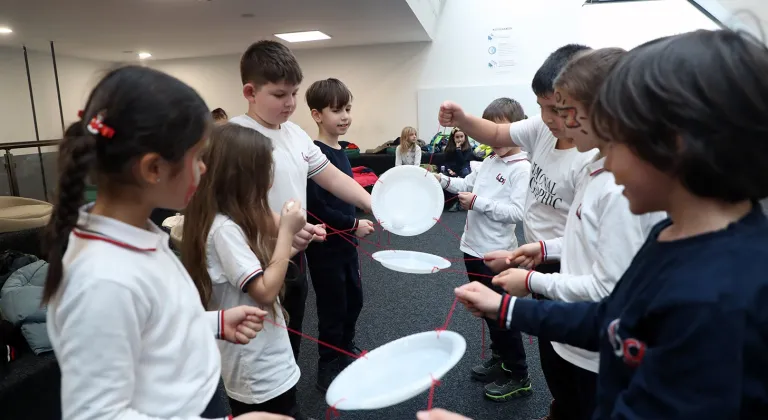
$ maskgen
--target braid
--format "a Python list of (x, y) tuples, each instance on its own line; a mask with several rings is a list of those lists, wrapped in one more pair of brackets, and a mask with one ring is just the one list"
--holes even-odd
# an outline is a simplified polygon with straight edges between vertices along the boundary
[(96, 139), (84, 131), (82, 121), (73, 124), (67, 129), (59, 151), (59, 182), (55, 206), (47, 229), (47, 247), (49, 267), (43, 295), (43, 302), (48, 302), (56, 293), (59, 287), (63, 273), (63, 265), (62, 260), (70, 232), (76, 226), (80, 207), (84, 200), (84, 195), (87, 177), (96, 160)]

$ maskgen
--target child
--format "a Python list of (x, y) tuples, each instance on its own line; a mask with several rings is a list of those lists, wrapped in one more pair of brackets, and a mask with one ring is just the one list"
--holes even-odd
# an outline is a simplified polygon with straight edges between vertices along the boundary
[[(465, 263), (470, 282), (478, 281), (490, 287), (490, 278), (494, 273), (483, 263), (483, 256), (492, 250), (517, 248), (515, 225), (523, 219), (530, 167), (526, 152), (521, 152), (519, 147), (493, 148), (495, 154), (483, 161), (479, 169), (465, 178), (449, 178), (443, 175), (436, 175), (441, 185), (451, 193), (458, 193), (461, 206), (469, 211), (460, 248), (464, 254)], [(503, 401), (529, 394), (532, 389), (527, 367), (526, 356), (520, 332), (506, 331), (498, 327), (497, 323), (488, 321), (493, 354), (492, 358), (473, 368), (471, 374), (473, 379), (487, 383), (484, 396), (493, 401)], [(522, 120), (524, 116), (522, 108), (518, 102), (508, 98), (501, 98), (492, 102), (484, 111), (483, 118), (500, 123), (509, 123)], [(508, 388), (499, 393), (498, 384), (492, 383), (500, 378)]]
[[(569, 302), (582, 301), (598, 301), (608, 296), (655, 224), (666, 217), (663, 213), (650, 213), (636, 217), (630, 212), (628, 203), (612, 174), (604, 170), (605, 142), (597, 137), (589, 123), (589, 110), (602, 82), (627, 51), (619, 48), (606, 48), (588, 52), (573, 59), (564, 69), (555, 82), (555, 93), (559, 111), (564, 121), (566, 135), (572, 138), (578, 150), (583, 152), (596, 148), (601, 152), (587, 167), (588, 178), (579, 187), (567, 219), (564, 237), (525, 245), (509, 254), (513, 266), (531, 267), (547, 260), (562, 260), (562, 273), (542, 274), (518, 268), (511, 268), (499, 276), (500, 281), (516, 282), (517, 278), (527, 279), (527, 284), (531, 291), (550, 299)], [(551, 415), (555, 419), (562, 418), (589, 419), (593, 413), (599, 354), (563, 344), (553, 342), (552, 346), (559, 357), (551, 359), (558, 369), (552, 370), (557, 373), (546, 378), (556, 402)]]
[[(572, 140), (565, 135), (562, 119), (557, 114), (553, 83), (556, 77), (571, 58), (590, 48), (579, 45), (566, 45), (553, 52), (535, 74), (532, 87), (541, 108), (541, 115), (509, 124), (498, 124), (464, 114), (463, 110), (456, 104), (447, 101), (441, 108), (439, 119), (442, 126), (460, 126), (471, 137), (485, 144), (498, 147), (521, 146), (527, 153), (532, 164), (523, 222), (526, 243), (536, 243), (540, 241), (562, 237), (568, 212), (573, 202), (577, 185), (587, 164), (594, 158), (595, 152), (581, 153), (575, 149)], [(549, 342), (539, 339), (538, 344), (542, 359), (542, 367), (546, 376), (551, 367), (547, 360), (557, 356)], [(485, 256), (492, 270), (498, 272), (505, 268), (506, 250), (497, 253), (493, 252)], [(560, 272), (560, 263), (552, 262), (536, 267), (539, 272), (550, 273)], [(498, 394), (503, 395), (516, 388), (511, 380), (507, 387), (500, 383)], [(501, 362), (488, 369), (501, 370)]]
[[(269, 192), (269, 202), (271, 210), (279, 212), (286, 201), (295, 200), (306, 203), (307, 180), (311, 178), (321, 187), (343, 201), (356, 206), (367, 212), (371, 211), (371, 196), (354, 180), (332, 165), (308, 135), (297, 125), (288, 121), (296, 107), (296, 97), (303, 75), (294, 55), (288, 48), (277, 42), (264, 40), (254, 43), (243, 54), (240, 65), (243, 93), (249, 104), (247, 114), (232, 118), (230, 122), (257, 130), (272, 140), (274, 169), (273, 184)], [(306, 275), (304, 253), (300, 253), (292, 260), (302, 271), (295, 281), (287, 283), (283, 305), (289, 315), (289, 327), (301, 332), (308, 289)], [(298, 359), (301, 337), (292, 333), (291, 340), (294, 356)], [(324, 238), (325, 230), (318, 229), (313, 232), (316, 237)]]
[(400, 140), (401, 144), (396, 147), (395, 154), (395, 166), (406, 165), (412, 165), (419, 166), (421, 163), (421, 149), (417, 143), (417, 132), (415, 128), (411, 127), (405, 127), (401, 133)]
[(212, 111), (211, 110), (211, 114), (215, 123), (215, 124), (219, 125), (226, 124), (228, 121), (228, 116), (225, 111), (221, 108), (217, 108)]
[(182, 247), (182, 259), (196, 283), (203, 304), (207, 307), (224, 309), (240, 305), (259, 306), (266, 309), (273, 323), (267, 323), (256, 339), (243, 347), (220, 342), (223, 377), (233, 414), (260, 411), (289, 415), (297, 419), (303, 419), (296, 402), (296, 385), (301, 374), (293, 356), (284, 317), (279, 302), (290, 260), (293, 236), (305, 226), (306, 220), (299, 204), (291, 201), (284, 206), (277, 226), (267, 198), (272, 179), (272, 142), (259, 132), (233, 124), (227, 124), (214, 129), (208, 149), (203, 157), (208, 173), (186, 209)]
[[(125, 67), (109, 72), (92, 91), (80, 120), (70, 125), (60, 146), (58, 198), (48, 227), (49, 267), (42, 301), (47, 304), (47, 328), (61, 371), (62, 418), (67, 419), (193, 419), (226, 417), (226, 409), (216, 390), (220, 380), (220, 356), (213, 336), (235, 343), (246, 344), (261, 328), (262, 309), (241, 305), (224, 311), (205, 312), (189, 275), (168, 246), (168, 236), (147, 219), (154, 208), (180, 209), (185, 207), (205, 170), (200, 158), (211, 122), (207, 106), (195, 91), (176, 79), (145, 67)], [(96, 183), (99, 193), (94, 204), (80, 208), (88, 175)], [(249, 413), (238, 419), (270, 418)]]
[[(354, 353), (359, 351), (354, 344), (356, 323), (362, 308), (363, 300), (356, 239), (337, 235), (328, 238), (326, 242), (311, 244), (306, 253), (317, 304), (319, 340)], [(306, 100), (319, 131), (315, 143), (332, 164), (348, 176), (352, 178), (352, 169), (346, 154), (339, 144), (339, 137), (345, 134), (351, 124), (352, 94), (342, 82), (336, 79), (328, 79), (313, 83), (306, 92)], [(374, 231), (372, 221), (356, 218), (355, 206), (344, 202), (329, 193), (310, 180), (307, 192), (308, 201), (307, 206), (309, 212), (335, 228), (359, 237), (365, 237)], [(325, 346), (318, 346), (319, 357), (316, 387), (324, 393), (336, 376), (352, 361), (348, 358)]]
[[(592, 419), (661, 419), (745, 419), (768, 418), (768, 361), (765, 337), (768, 332), (768, 311), (763, 298), (768, 295), (768, 221), (756, 201), (768, 197), (768, 145), (765, 141), (768, 107), (760, 98), (768, 96), (768, 49), (758, 41), (730, 30), (700, 31), (652, 41), (634, 49), (623, 58), (604, 83), (592, 109), (591, 124), (597, 135), (607, 141), (605, 168), (613, 173), (635, 215), (665, 210), (670, 218), (655, 227), (611, 294), (601, 301), (572, 303), (530, 300), (500, 295), (477, 283), (457, 288), (457, 295), (473, 313), (495, 318), (503, 325), (600, 353), (597, 406)], [(525, 287), (526, 279), (493, 280), (518, 296)]]
[(470, 162), (475, 159), (467, 138), (465, 133), (460, 128), (454, 128), (451, 133), (448, 143), (445, 150), (446, 175), (463, 178), (470, 174)]

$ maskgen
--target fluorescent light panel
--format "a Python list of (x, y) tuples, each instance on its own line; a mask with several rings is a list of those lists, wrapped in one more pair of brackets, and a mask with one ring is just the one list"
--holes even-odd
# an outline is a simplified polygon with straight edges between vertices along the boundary
[(1, 27), (0, 25), (0, 34), (9, 34), (13, 32), (11, 28), (7, 27)]
[(142, 59), (146, 59), (152, 57), (152, 54), (151, 54), (147, 52), (139, 52), (138, 54), (138, 58), (144, 60)]
[(301, 42), (314, 41), (332, 39), (329, 35), (319, 31), (308, 31), (304, 32), (295, 32), (291, 33), (275, 34), (275, 36), (288, 42), (294, 43)]

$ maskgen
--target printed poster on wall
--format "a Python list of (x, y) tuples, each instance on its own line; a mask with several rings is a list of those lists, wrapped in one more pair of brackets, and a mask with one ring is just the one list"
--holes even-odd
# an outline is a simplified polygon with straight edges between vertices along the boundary
[(487, 37), (487, 49), (488, 61), (487, 65), (489, 69), (495, 72), (500, 73), (510, 72), (515, 64), (514, 58), (515, 48), (513, 42), (513, 29), (510, 27), (499, 27), (491, 30)]

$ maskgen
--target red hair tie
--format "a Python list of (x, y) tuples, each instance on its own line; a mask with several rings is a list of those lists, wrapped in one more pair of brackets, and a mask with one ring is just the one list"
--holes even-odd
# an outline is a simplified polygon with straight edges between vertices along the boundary
[(88, 124), (87, 129), (90, 133), (95, 135), (99, 135), (106, 138), (112, 138), (115, 132), (112, 128), (108, 126), (103, 123), (103, 114), (99, 114), (91, 119), (90, 123)]

